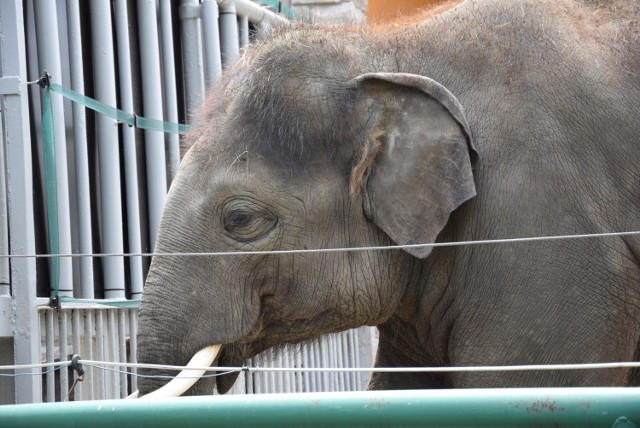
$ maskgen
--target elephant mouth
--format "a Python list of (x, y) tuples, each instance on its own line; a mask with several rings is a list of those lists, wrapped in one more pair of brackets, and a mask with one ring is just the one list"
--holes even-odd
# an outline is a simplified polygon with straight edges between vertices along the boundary
[[(223, 345), (218, 358), (214, 363), (214, 366), (223, 367), (239, 367), (243, 366), (246, 359), (244, 356), (247, 355), (246, 350), (246, 346), (232, 345)], [(234, 385), (240, 373), (237, 371), (229, 372), (219, 371), (216, 376), (216, 388), (219, 394), (226, 394)]]

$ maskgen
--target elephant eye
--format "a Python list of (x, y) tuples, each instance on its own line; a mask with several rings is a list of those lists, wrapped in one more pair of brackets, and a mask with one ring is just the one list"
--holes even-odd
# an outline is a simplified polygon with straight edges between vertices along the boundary
[(246, 199), (234, 199), (224, 204), (222, 211), (222, 225), (226, 233), (233, 238), (242, 242), (250, 242), (258, 239), (273, 229), (277, 222), (276, 218), (270, 211), (254, 202)]

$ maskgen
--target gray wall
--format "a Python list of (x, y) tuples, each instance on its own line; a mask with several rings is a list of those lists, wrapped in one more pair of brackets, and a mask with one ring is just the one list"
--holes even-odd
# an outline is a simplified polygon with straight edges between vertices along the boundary
[(334, 24), (345, 24), (349, 23), (360, 24), (366, 23), (365, 11), (366, 11), (368, 0), (291, 0), (291, 6), (299, 18), (305, 21), (312, 22), (318, 22)]

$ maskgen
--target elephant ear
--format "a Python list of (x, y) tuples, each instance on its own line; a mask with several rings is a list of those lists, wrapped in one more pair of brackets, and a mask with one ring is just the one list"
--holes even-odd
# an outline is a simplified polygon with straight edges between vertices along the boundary
[[(402, 73), (368, 73), (355, 78), (353, 83), (359, 86), (363, 95), (362, 102), (368, 118), (367, 130), (368, 136), (359, 161), (352, 171), (351, 194), (363, 191), (364, 213), (398, 245), (433, 243), (446, 224), (451, 213), (463, 203), (476, 195), (472, 167), (478, 157), (461, 105), (444, 86), (427, 77)], [(431, 253), (432, 247), (413, 247), (405, 250), (418, 258), (425, 258)]]

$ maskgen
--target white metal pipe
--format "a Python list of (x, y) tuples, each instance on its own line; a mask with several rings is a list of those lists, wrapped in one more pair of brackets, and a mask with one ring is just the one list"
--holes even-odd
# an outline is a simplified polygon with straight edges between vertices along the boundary
[(220, 44), (222, 64), (223, 68), (228, 67), (234, 63), (239, 54), (239, 37), (237, 17), (237, 11), (234, 3), (224, 3), (220, 8), (219, 12), (220, 38)]
[[(144, 116), (151, 119), (163, 120), (163, 105), (159, 46), (156, 5), (155, 0), (138, 0), (138, 20), (143, 103)], [(145, 146), (147, 181), (147, 192), (150, 242), (151, 250), (155, 249), (156, 238), (167, 189), (166, 167), (164, 137), (162, 132), (151, 130), (145, 130)]]
[[(53, 316), (53, 310), (48, 308), (45, 312), (45, 357), (47, 362), (54, 362), (55, 358), (54, 351), (55, 347), (55, 343), (54, 339), (55, 335), (55, 330)], [(45, 376), (46, 383), (47, 402), (55, 402), (55, 372), (52, 370), (48, 370)]]
[[(119, 352), (118, 351), (117, 329), (115, 315), (115, 309), (105, 309), (107, 316), (106, 355), (109, 361), (118, 361)], [(112, 371), (107, 375), (108, 381), (107, 398), (111, 399), (120, 398), (120, 377), (118, 373)]]
[[(118, 326), (118, 351), (119, 349), (118, 361), (123, 362), (127, 362), (126, 355), (126, 319), (127, 311), (124, 309), (117, 310), (118, 318), (117, 324)], [(119, 374), (120, 380), (119, 378), (120, 387), (119, 396), (115, 398), (122, 398), (128, 396), (127, 385), (127, 374), (123, 371)]]
[(241, 49), (247, 48), (250, 42), (249, 33), (249, 19), (246, 15), (244, 16), (238, 15), (239, 37), (239, 44)]
[[(96, 115), (97, 139), (99, 157), (101, 216), (102, 225), (101, 230), (102, 249), (106, 252), (117, 252), (123, 250), (120, 162), (118, 144), (118, 130), (116, 121), (104, 115)], [(95, 99), (111, 106), (117, 106), (113, 36), (111, 24), (111, 3), (107, 0), (90, 0), (90, 11), (93, 34), (92, 46), (93, 64), (95, 84)], [(124, 262), (122, 257), (107, 257), (102, 260), (104, 276), (104, 292), (105, 298), (124, 298)]]
[(239, 15), (246, 16), (248, 17), (250, 21), (258, 25), (273, 25), (279, 23), (286, 22), (286, 19), (249, 0), (217, 0), (220, 7), (233, 4)]
[[(55, 170), (57, 179), (56, 186), (56, 192), (58, 211), (58, 244), (60, 253), (65, 253), (72, 250), (71, 243), (69, 195), (66, 140), (64, 125), (64, 110), (62, 97), (51, 97), (54, 128), (56, 164)], [(50, 73), (53, 83), (62, 84), (62, 70), (60, 57), (59, 36), (57, 20), (56, 2), (44, 1), (34, 3), (34, 10), (39, 69), (40, 74), (46, 71)], [(59, 275), (59, 293), (63, 296), (73, 296), (73, 286), (72, 263), (71, 259), (60, 258), (59, 262), (60, 266)]]
[[(81, 311), (76, 309), (72, 311), (72, 345), (74, 354), (83, 355), (81, 344), (81, 336), (82, 332), (81, 323), (81, 317), (80, 319)], [(74, 397), (74, 401), (78, 401), (84, 399), (84, 393), (83, 382), (78, 382), (73, 393)]]
[[(129, 351), (130, 353), (129, 358), (129, 362), (134, 363), (138, 363), (137, 356), (137, 332), (138, 314), (137, 310), (129, 310)], [(138, 389), (137, 384), (137, 369), (132, 367), (131, 372), (131, 391), (135, 391)]]
[(222, 75), (222, 66), (220, 45), (219, 14), (218, 3), (214, 0), (204, 0), (201, 5), (202, 28), (203, 36), (203, 50), (205, 65), (205, 78), (206, 86), (209, 87)]
[(182, 0), (179, 9), (179, 15), (181, 26), (181, 35), (183, 54), (183, 62), (187, 115), (190, 120), (193, 116), (193, 111), (204, 99), (205, 85), (203, 59), (201, 53), (201, 46), (202, 46), (200, 30), (200, 7), (197, 0)]
[[(84, 347), (82, 355), (85, 358), (94, 358), (93, 345), (93, 339), (95, 335), (94, 324), (94, 311), (92, 309), (84, 311)], [(94, 368), (88, 365), (85, 369), (86, 376), (84, 381), (86, 390), (85, 396), (83, 398), (90, 400), (94, 399)]]
[[(8, 212), (6, 196), (6, 178), (4, 148), (4, 144), (0, 144), (0, 254), (9, 254)], [(0, 296), (8, 296), (11, 294), (10, 279), (10, 272), (9, 259), (3, 257), (0, 261)], [(4, 137), (3, 126), (3, 121), (0, 117), (0, 138)], [(3, 76), (0, 73), (0, 78)]]
[[(57, 310), (58, 326), (58, 337), (59, 359), (61, 361), (68, 360), (67, 345), (68, 333), (67, 310)], [(68, 368), (64, 367), (59, 372), (59, 384), (60, 398), (63, 402), (67, 395), (69, 384)]]
[[(167, 120), (172, 123), (178, 123), (178, 107), (176, 83), (175, 63), (173, 39), (173, 32), (171, 0), (160, 0), (159, 8), (160, 14), (160, 29), (162, 53), (163, 78), (163, 84), (166, 116)], [(179, 135), (175, 133), (165, 133), (167, 168), (168, 187), (176, 174), (180, 163), (180, 144)]]
[[(127, 240), (129, 253), (142, 252), (141, 235), (141, 224), (139, 204), (138, 171), (135, 132), (134, 127), (122, 126), (125, 187), (127, 214)], [(118, 51), (119, 92), (122, 109), (127, 112), (134, 112), (131, 56), (130, 52), (129, 21), (126, 0), (116, 0), (114, 9), (116, 32), (116, 40)], [(141, 257), (133, 256), (128, 258), (129, 268), (131, 298), (140, 299), (144, 282), (144, 275)]]
[[(72, 103), (73, 129), (73, 142), (75, 162), (75, 177), (77, 214), (78, 246), (79, 252), (83, 254), (91, 253), (93, 249), (91, 223), (91, 211), (89, 165), (86, 129), (85, 107), (77, 103)], [(82, 32), (80, 22), (80, 11), (79, 0), (67, 0), (67, 17), (71, 89), (84, 95), (84, 79), (82, 41)], [(78, 259), (78, 263), (80, 274), (80, 298), (94, 299), (93, 261), (91, 257), (83, 257)]]
[[(104, 314), (102, 310), (95, 310), (95, 334), (96, 348), (95, 357), (106, 362), (105, 341), (106, 337)], [(106, 373), (102, 370), (97, 370), (94, 372), (96, 379), (96, 398), (101, 399), (106, 399), (107, 397), (106, 393), (107, 389), (106, 384)]]

